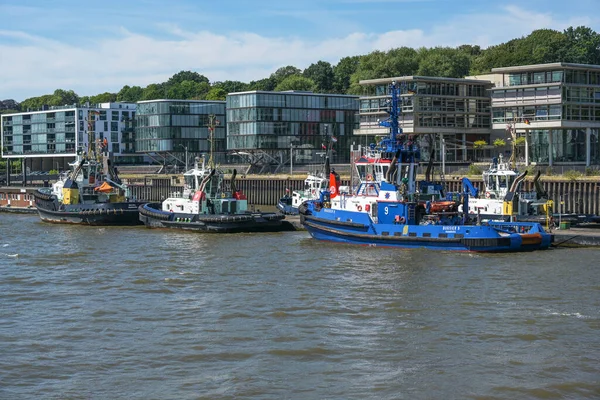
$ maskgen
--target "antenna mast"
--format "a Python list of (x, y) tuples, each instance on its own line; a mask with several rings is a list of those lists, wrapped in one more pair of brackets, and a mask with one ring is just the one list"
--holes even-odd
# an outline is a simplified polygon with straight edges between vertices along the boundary
[(216, 126), (220, 124), (220, 121), (216, 119), (216, 115), (215, 114), (211, 114), (208, 116), (209, 120), (208, 126), (209, 132), (209, 136), (208, 141), (210, 142), (210, 146), (209, 167), (214, 168), (215, 166), (213, 158), (214, 146), (214, 131)]

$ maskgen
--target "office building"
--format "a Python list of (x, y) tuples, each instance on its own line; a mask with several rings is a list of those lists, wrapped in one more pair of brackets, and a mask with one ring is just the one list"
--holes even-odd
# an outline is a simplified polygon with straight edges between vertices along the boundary
[(225, 101), (176, 100), (161, 99), (137, 102), (136, 125), (136, 151), (149, 155), (154, 161), (166, 165), (185, 165), (186, 153), (188, 157), (188, 164), (191, 165), (194, 157), (209, 153), (211, 149), (210, 131), (211, 123), (214, 127), (212, 137), (212, 146), (214, 162), (223, 163), (226, 157), (226, 134)]
[(523, 151), (518, 152), (523, 156), (522, 162), (546, 165), (576, 165), (587, 166), (600, 164), (600, 145), (598, 138), (600, 127), (600, 65), (589, 65), (565, 63), (518, 66), (492, 69), (492, 74), (474, 77), (492, 81), (495, 86), (491, 89), (492, 125), (499, 137), (507, 137), (506, 130), (512, 128), (516, 129), (517, 136), (525, 138)]
[(228, 150), (253, 164), (260, 165), (263, 170), (275, 171), (290, 163), (290, 154), (292, 164), (318, 164), (323, 162), (324, 148), (333, 143), (334, 152), (332, 156), (332, 163), (349, 163), (350, 147), (355, 139), (353, 132), (357, 126), (358, 96), (324, 94), (301, 91), (270, 92), (266, 91), (248, 91), (228, 94), (226, 99), (227, 107), (227, 146)]
[(135, 116), (135, 103), (103, 103), (92, 106), (77, 106), (45, 107), (41, 110), (2, 115), (2, 157), (10, 159), (29, 159), (29, 168), (35, 170), (67, 169), (66, 164), (74, 159), (78, 151), (87, 151), (90, 138), (106, 139), (115, 163), (134, 163), (141, 162), (140, 156), (135, 154), (133, 121)]
[(492, 87), (492, 82), (473, 79), (464, 79), (416, 76), (399, 77), (364, 80), (359, 82), (364, 89), (364, 95), (360, 96), (359, 126), (354, 134), (359, 135), (381, 136), (389, 134), (389, 128), (381, 127), (378, 122), (387, 119), (390, 98), (389, 85), (395, 80), (401, 89), (401, 108), (400, 125), (405, 135), (414, 135), (423, 148), (422, 160), (427, 160), (432, 149), (436, 151), (438, 161), (444, 157), (447, 162), (474, 160), (473, 143), (479, 140), (489, 140), (491, 134), (490, 99), (488, 89)]

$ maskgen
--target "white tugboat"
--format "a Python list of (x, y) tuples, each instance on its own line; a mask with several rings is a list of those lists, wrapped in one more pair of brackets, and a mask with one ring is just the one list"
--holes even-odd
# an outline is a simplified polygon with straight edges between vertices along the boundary
[(161, 203), (148, 203), (139, 207), (139, 219), (149, 228), (167, 228), (191, 230), (207, 232), (269, 232), (286, 230), (287, 226), (282, 223), (285, 216), (277, 212), (255, 212), (248, 210), (248, 202), (246, 197), (235, 185), (236, 170), (234, 170), (230, 182), (229, 188), (225, 187), (224, 173), (213, 163), (212, 152), (208, 164), (204, 157), (195, 160), (194, 168), (184, 173), (184, 190), (180, 193), (174, 193)]

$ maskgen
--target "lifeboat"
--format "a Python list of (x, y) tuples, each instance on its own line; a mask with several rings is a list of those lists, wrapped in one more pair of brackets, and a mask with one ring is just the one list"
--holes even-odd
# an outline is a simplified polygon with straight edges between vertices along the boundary
[(432, 213), (455, 211), (457, 204), (455, 201), (437, 201), (431, 203), (430, 209)]

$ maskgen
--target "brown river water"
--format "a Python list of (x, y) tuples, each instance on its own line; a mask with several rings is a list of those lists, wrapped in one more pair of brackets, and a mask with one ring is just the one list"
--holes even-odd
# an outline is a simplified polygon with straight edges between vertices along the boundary
[(316, 242), (305, 232), (221, 235), (133, 228), (106, 228), (51, 225), (40, 222), (36, 215), (0, 215), (0, 399), (547, 399), (600, 399), (600, 249), (559, 249), (523, 254), (492, 255), (357, 247)]

